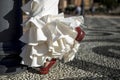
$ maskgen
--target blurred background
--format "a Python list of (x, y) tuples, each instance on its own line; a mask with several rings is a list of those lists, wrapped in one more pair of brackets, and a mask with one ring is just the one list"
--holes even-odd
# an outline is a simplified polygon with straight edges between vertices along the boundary
[[(90, 14), (95, 15), (120, 15), (120, 0), (60, 0), (59, 7), (59, 12), (64, 12), (65, 14), (76, 15), (76, 14), (79, 15), (92, 15)], [(29, 0), (23, 0), (23, 4), (27, 3)]]

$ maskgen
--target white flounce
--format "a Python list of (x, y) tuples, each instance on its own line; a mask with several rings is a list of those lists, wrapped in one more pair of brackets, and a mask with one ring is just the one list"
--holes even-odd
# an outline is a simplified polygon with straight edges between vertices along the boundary
[[(22, 52), (20, 56), (23, 58), (22, 63), (23, 64), (33, 67), (37, 67), (42, 65), (46, 62), (46, 58), (47, 59), (55, 58), (64, 59), (65, 62), (67, 62), (73, 59), (77, 51), (80, 44), (76, 41), (75, 42), (76, 35), (77, 37), (77, 32), (75, 31), (75, 27), (77, 27), (82, 24), (84, 24), (83, 16), (75, 17), (64, 18), (64, 14), (56, 14), (58, 13), (53, 14), (51, 14), (55, 12), (48, 11), (48, 13), (44, 15), (41, 16), (42, 12), (46, 12), (47, 9), (44, 10), (46, 11), (42, 11), (43, 9), (41, 8), (40, 10), (40, 7), (52, 7), (56, 9), (57, 7), (57, 5), (49, 5), (50, 0), (44, 1), (46, 0), (33, 0), (29, 2), (23, 7), (23, 9), (26, 13), (30, 13), (28, 15), (28, 19), (21, 25), (25, 26), (23, 28), (25, 31), (23, 35), (21, 36), (20, 40), (25, 43), (28, 43), (23, 47)], [(53, 2), (58, 3), (59, 0), (52, 0)], [(42, 6), (38, 6), (40, 5), (37, 5), (42, 3), (39, 1), (43, 1), (43, 2)], [(49, 6), (44, 6), (47, 4)], [(39, 8), (36, 8), (37, 7)]]
[(22, 5), (22, 10), (29, 16), (33, 16), (33, 17), (37, 16), (42, 17), (48, 15), (57, 15), (58, 13), (58, 6), (59, 0), (30, 0), (28, 3), (23, 6)]

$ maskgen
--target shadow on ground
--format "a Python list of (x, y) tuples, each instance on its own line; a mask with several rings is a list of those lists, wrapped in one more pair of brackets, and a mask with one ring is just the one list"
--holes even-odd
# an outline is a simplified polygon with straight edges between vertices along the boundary
[[(120, 78), (120, 69), (116, 69), (104, 66), (100, 65), (94, 63), (81, 60), (75, 58), (73, 61), (67, 63), (65, 64), (69, 65), (73, 67), (78, 67), (76, 68), (81, 69), (88, 72), (88, 71), (93, 73), (97, 73), (98, 74), (103, 75), (103, 77), (110, 78), (112, 80), (119, 80)], [(97, 79), (91, 78), (85, 79), (88, 77), (81, 79), (83, 80), (99, 80), (99, 78)], [(74, 79), (69, 79), (72, 80), (76, 80)], [(67, 80), (66, 78), (65, 80)], [(78, 80), (80, 80), (79, 78)], [(103, 80), (102, 78), (101, 80)]]
[(99, 46), (92, 48), (92, 51), (96, 53), (97, 54), (102, 55), (108, 57), (117, 58), (115, 59), (120, 59), (120, 53), (119, 55), (120, 51), (120, 46)]

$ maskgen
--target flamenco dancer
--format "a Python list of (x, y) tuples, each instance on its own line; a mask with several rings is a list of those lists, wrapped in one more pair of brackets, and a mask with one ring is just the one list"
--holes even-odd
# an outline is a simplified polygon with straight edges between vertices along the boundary
[(22, 52), (20, 56), (22, 57), (22, 61), (21, 63), (30, 67), (39, 67), (39, 73), (42, 74), (46, 74), (48, 73), (50, 68), (54, 65), (57, 59), (61, 60), (62, 59), (66, 62), (73, 60), (76, 53), (80, 44), (79, 42), (83, 39), (85, 33), (81, 30), (80, 25), (83, 25), (84, 21), (82, 16), (72, 17), (64, 18), (64, 14), (62, 13), (58, 14), (58, 6), (59, 0), (31, 0), (21, 8), (26, 13), (28, 17), (26, 18), (28, 19), (23, 22), (23, 28), (25, 31), (23, 35), (21, 36), (20, 40), (25, 43), (27, 44), (23, 47)]

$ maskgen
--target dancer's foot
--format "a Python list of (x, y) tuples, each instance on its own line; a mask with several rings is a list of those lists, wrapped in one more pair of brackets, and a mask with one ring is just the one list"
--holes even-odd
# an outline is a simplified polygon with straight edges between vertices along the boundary
[(54, 59), (50, 59), (52, 60), (50, 61), (47, 60), (45, 64), (41, 69), (40, 67), (40, 74), (48, 74), (50, 68), (55, 64), (56, 60), (57, 59), (52, 58)]
[(77, 32), (78, 33), (75, 39), (75, 40), (79, 42), (84, 38), (85, 34), (85, 33), (80, 27), (76, 27), (75, 29)]

